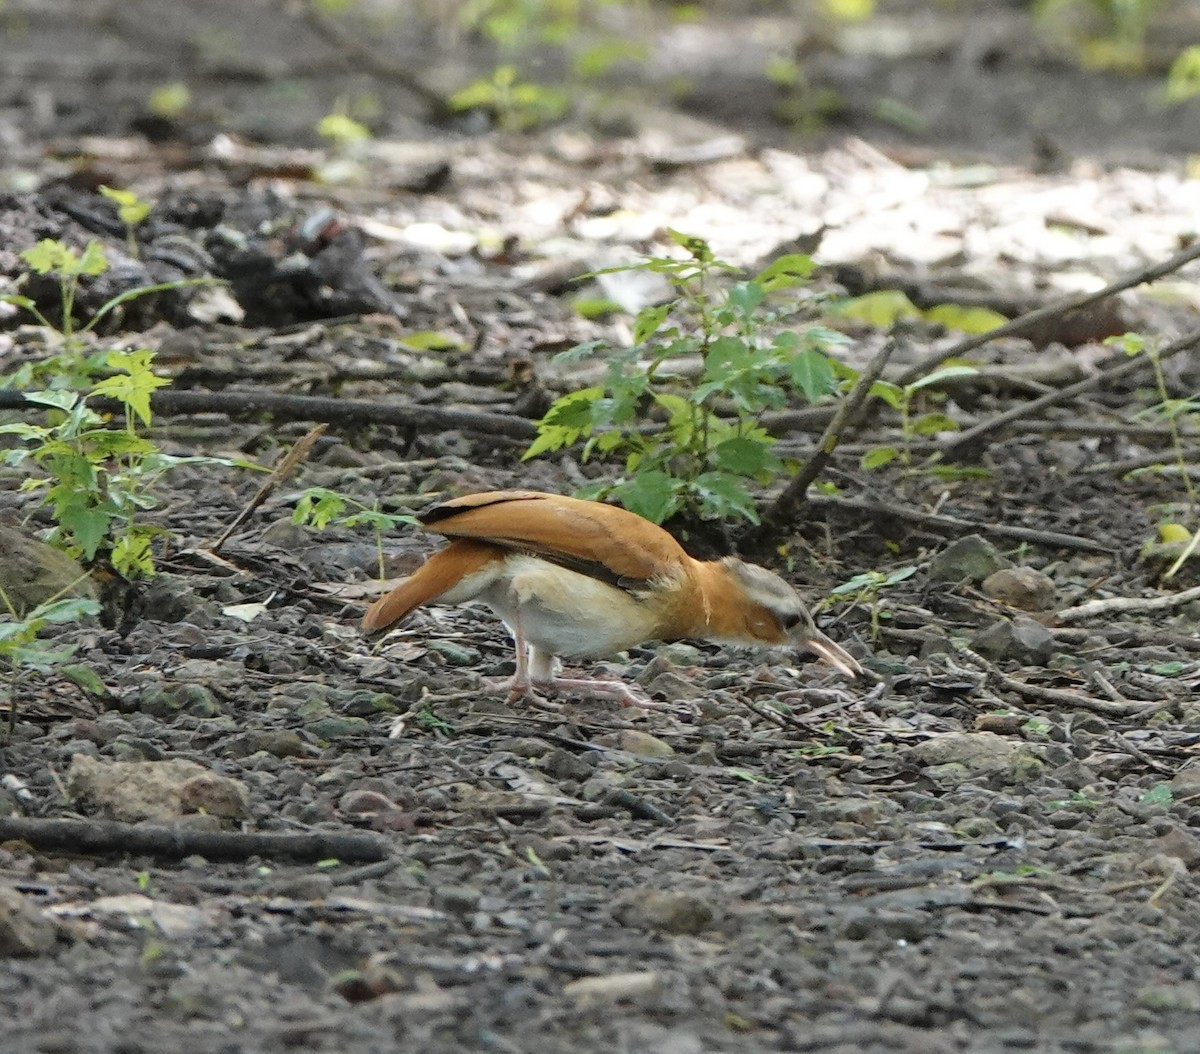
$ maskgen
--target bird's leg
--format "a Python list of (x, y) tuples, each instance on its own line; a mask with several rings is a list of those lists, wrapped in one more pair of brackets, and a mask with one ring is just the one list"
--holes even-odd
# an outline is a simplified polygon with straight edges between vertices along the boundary
[(660, 708), (660, 704), (655, 703), (644, 694), (635, 691), (620, 681), (604, 680), (588, 678), (567, 678), (556, 675), (554, 657), (534, 646), (531, 650), (531, 659), (529, 671), (530, 684), (536, 688), (557, 692), (578, 692), (586, 695), (617, 700), (623, 706), (635, 705), (646, 708)]

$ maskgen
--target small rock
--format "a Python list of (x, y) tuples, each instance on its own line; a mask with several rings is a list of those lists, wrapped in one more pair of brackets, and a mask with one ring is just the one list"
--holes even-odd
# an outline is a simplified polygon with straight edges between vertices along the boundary
[(1200, 759), (1192, 759), (1185, 763), (1173, 777), (1170, 782), (1171, 791), (1177, 797), (1194, 795), (1200, 793)]
[(454, 642), (434, 639), (428, 642), (427, 646), (429, 650), (443, 656), (450, 666), (461, 667), (473, 667), (479, 664), (482, 658), (481, 654), (477, 649), (461, 645)]
[(1181, 827), (1173, 826), (1169, 830), (1154, 841), (1155, 850), (1165, 856), (1180, 859), (1189, 870), (1195, 870), (1200, 864), (1200, 839)]
[(1045, 665), (1053, 654), (1054, 642), (1052, 635), (1041, 623), (1027, 617), (1019, 617), (1011, 621), (1003, 620), (981, 631), (971, 641), (971, 648), (982, 656), (994, 661), (1010, 660), (1025, 665)]
[(952, 732), (939, 735), (911, 748), (910, 754), (922, 767), (955, 764), (964, 766), (971, 773), (991, 773), (1011, 771), (1018, 759), (1029, 750), (1028, 746), (989, 732), (961, 733)]
[(578, 1003), (612, 1002), (656, 993), (663, 987), (664, 975), (655, 971), (638, 971), (580, 978), (564, 985), (563, 994)]
[(466, 915), (471, 913), (478, 909), (482, 896), (481, 890), (475, 887), (464, 885), (445, 885), (434, 890), (433, 897), (434, 906), (451, 914)]
[(970, 535), (952, 543), (932, 558), (929, 567), (929, 577), (932, 582), (955, 583), (966, 581), (979, 583), (997, 571), (1010, 566), (1011, 562), (1006, 559), (988, 542), (979, 535)]
[(1043, 573), (1028, 567), (1013, 567), (999, 570), (988, 576), (982, 583), (982, 590), (987, 596), (1013, 607), (1029, 611), (1042, 611), (1050, 609), (1054, 604), (1056, 597), (1056, 590), (1053, 580)]
[(400, 806), (379, 792), (368, 790), (350, 790), (339, 799), (338, 808), (342, 813), (355, 814), (364, 814), (400, 811)]
[(623, 926), (665, 933), (694, 935), (708, 928), (714, 917), (714, 911), (707, 901), (700, 897), (687, 893), (639, 890), (620, 896), (612, 907), (612, 914)]
[(180, 808), (184, 814), (197, 813), (228, 819), (245, 819), (249, 816), (248, 796), (245, 786), (238, 781), (211, 772), (207, 772), (188, 780), (180, 786), (178, 792)]
[(556, 779), (586, 780), (593, 774), (595, 767), (595, 761), (590, 762), (584, 757), (558, 747), (545, 757), (542, 762), (542, 770), (549, 776)]
[(52, 923), (18, 891), (0, 884), (0, 957), (37, 955), (49, 951), (55, 941), (55, 929)]
[(648, 758), (662, 758), (674, 756), (675, 751), (668, 743), (650, 734), (634, 729), (621, 729), (613, 739), (617, 747), (639, 757)]
[(22, 615), (54, 597), (68, 596), (96, 598), (98, 594), (96, 585), (79, 564), (65, 553), (11, 526), (0, 526), (0, 585), (18, 614)]
[(322, 717), (308, 723), (306, 727), (315, 736), (323, 740), (333, 740), (358, 737), (364, 737), (370, 734), (371, 725), (364, 719), (359, 717)]
[(177, 820), (186, 814), (202, 808), (214, 815), (247, 816), (248, 793), (243, 783), (219, 775), (191, 761), (180, 760), (120, 762), (101, 761), (82, 754), (73, 757), (68, 774), (68, 791), (81, 806), (125, 822), (149, 820), (164, 822)]

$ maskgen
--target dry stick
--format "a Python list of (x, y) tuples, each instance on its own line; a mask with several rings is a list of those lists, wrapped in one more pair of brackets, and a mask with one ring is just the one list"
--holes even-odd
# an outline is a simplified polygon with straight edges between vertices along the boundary
[(912, 383), (939, 366), (947, 359), (961, 356), (995, 339), (1019, 333), (1037, 324), (1100, 301), (1120, 291), (1155, 280), (1175, 271), (1192, 261), (1200, 257), (1200, 240), (1161, 263), (1126, 276), (1096, 292), (1080, 296), (1069, 296), (1021, 316), (986, 333), (971, 337), (922, 359), (907, 370), (896, 383), (903, 385)]
[(1094, 600), (1062, 611), (1057, 614), (1057, 621), (1062, 624), (1068, 624), (1115, 612), (1124, 614), (1133, 612), (1142, 613), (1173, 609), (1200, 598), (1200, 587), (1195, 587), (1171, 595), (1148, 598), (1114, 598)]
[[(280, 419), (318, 421), (338, 424), (359, 423), (383, 424), (423, 431), (457, 429), (529, 442), (537, 435), (536, 425), (527, 419), (508, 414), (453, 409), (401, 403), (322, 397), (284, 395), (264, 390), (247, 390), (214, 392), (162, 389), (151, 394), (151, 404), (155, 414), (225, 413), (231, 416), (259, 417), (268, 414)], [(21, 391), (0, 388), (0, 409), (45, 409), (27, 401)], [(105, 412), (120, 413), (123, 405), (115, 400), (93, 400)]]
[(838, 408), (821, 437), (813, 454), (764, 513), (760, 524), (748, 531), (738, 545), (743, 550), (756, 547), (792, 524), (800, 507), (806, 499), (808, 487), (821, 473), (837, 446), (843, 433), (855, 424), (872, 386), (879, 377), (896, 347), (896, 339), (889, 339), (859, 376), (854, 387)]
[[(1011, 422), (1055, 404), (1066, 402), (1088, 391), (1137, 372), (1150, 363), (1149, 356), (1139, 355), (1108, 370), (1062, 389), (1050, 393), (1029, 403), (1024, 403), (956, 435), (945, 443), (942, 451), (950, 457), (976, 443), (979, 439), (996, 431)], [(1165, 347), (1159, 354), (1160, 361), (1189, 350), (1200, 344), (1200, 330), (1193, 330)]]
[(816, 508), (832, 508), (871, 515), (879, 515), (915, 523), (941, 531), (960, 533), (970, 532), (1011, 538), (1059, 548), (1113, 555), (1114, 550), (1086, 537), (994, 523), (985, 523), (942, 514), (928, 513), (892, 502), (872, 501), (833, 496), (816, 495), (808, 497), (809, 504)]
[(133, 824), (114, 821), (0, 817), (0, 842), (18, 839), (37, 849), (65, 851), (71, 853), (135, 853), (180, 858), (198, 854), (212, 860), (240, 861), (255, 856), (317, 861), (325, 859), (381, 861), (390, 855), (389, 843), (375, 835), (355, 832), (264, 832), (208, 831), (148, 824)]
[(1173, 703), (1139, 703), (1135, 702), (1119, 703), (1098, 699), (1067, 690), (1032, 685), (1008, 676), (991, 663), (970, 649), (960, 646), (955, 654), (963, 657), (985, 672), (988, 679), (1000, 687), (1035, 701), (1082, 709), (1112, 717), (1127, 717), (1152, 713), (1168, 708)]
[(327, 430), (327, 425), (323, 423), (307, 432), (281, 460), (251, 500), (235, 518), (217, 540), (210, 547), (210, 552), (217, 553), (235, 530), (258, 508), (275, 489), (290, 477), (300, 462), (305, 459), (315, 442)]

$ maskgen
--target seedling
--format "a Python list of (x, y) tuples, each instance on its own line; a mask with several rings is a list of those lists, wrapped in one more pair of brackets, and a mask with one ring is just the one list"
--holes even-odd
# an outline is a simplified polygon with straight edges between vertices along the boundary
[[(354, 498), (323, 487), (311, 487), (302, 494), (293, 513), (293, 524), (309, 525), (321, 531), (333, 525), (351, 528), (369, 524), (375, 536), (379, 565), (379, 577), (384, 579), (383, 534), (401, 524), (420, 526), (420, 521), (412, 515), (383, 513), (380, 509), (378, 499), (368, 505)], [(354, 511), (346, 512), (352, 506)]]
[(889, 616), (881, 610), (880, 591), (893, 586), (915, 574), (917, 569), (915, 566), (907, 566), (890, 572), (868, 571), (855, 576), (830, 591), (830, 597), (850, 596), (850, 605), (866, 602), (870, 607), (871, 641), (877, 641), (879, 636), (881, 619)]
[(14, 732), (18, 711), (18, 694), (23, 681), (30, 673), (47, 673), (59, 669), (89, 691), (103, 690), (93, 671), (84, 667), (65, 669), (76, 650), (75, 645), (59, 645), (40, 639), (40, 635), (47, 625), (72, 622), (99, 613), (99, 603), (93, 599), (82, 597), (55, 597), (25, 613), (19, 612), (6, 592), (0, 586), (0, 598), (9, 616), (8, 620), (0, 621), (0, 663), (8, 670), (8, 737)]
[(902, 447), (898, 448), (891, 446), (877, 447), (867, 452), (860, 461), (864, 469), (878, 468), (898, 458), (906, 468), (911, 464), (911, 443), (918, 436), (956, 430), (960, 427), (954, 419), (941, 412), (932, 412), (913, 418), (912, 410), (919, 391), (951, 378), (975, 374), (977, 370), (972, 367), (961, 365), (951, 365), (935, 371), (903, 387), (887, 381), (876, 381), (870, 391), (901, 414)]
[[(113, 374), (93, 384), (86, 395), (63, 389), (25, 393), (26, 401), (51, 408), (49, 424), (14, 423), (0, 426), (0, 434), (15, 435), (27, 445), (4, 451), (0, 461), (13, 466), (31, 460), (48, 472), (47, 477), (26, 479), (21, 490), (41, 490), (43, 504), (50, 505), (57, 525), (51, 540), (72, 555), (90, 561), (104, 554), (116, 572), (127, 579), (154, 574), (152, 540), (168, 531), (139, 521), (140, 513), (158, 505), (152, 491), (160, 476), (171, 468), (185, 464), (205, 464), (255, 468), (248, 462), (202, 456), (179, 457), (163, 454), (156, 444), (138, 432), (138, 425), (151, 425), (151, 393), (168, 382), (152, 372), (153, 351), (107, 351), (102, 360)], [(124, 407), (125, 428), (109, 428), (108, 417), (89, 404), (100, 398), (115, 399)]]
[(138, 247), (135, 235), (136, 228), (146, 219), (152, 208), (152, 203), (141, 200), (133, 191), (111, 188), (101, 185), (99, 189), (101, 194), (116, 204), (119, 218), (126, 224), (127, 244), (131, 255), (136, 258), (138, 254)]
[[(842, 335), (814, 323), (789, 329), (776, 328), (802, 311), (800, 299), (773, 306), (773, 295), (803, 284), (816, 266), (810, 256), (783, 256), (753, 278), (721, 288), (717, 280), (737, 270), (716, 258), (705, 241), (671, 231), (672, 239), (687, 252), (686, 258), (658, 257), (597, 273), (638, 270), (662, 274), (677, 294), (669, 303), (644, 308), (635, 316), (631, 346), (616, 348), (603, 341), (578, 346), (556, 357), (562, 363), (601, 355), (608, 361), (603, 383), (561, 396), (538, 424), (538, 437), (523, 456), (531, 458), (583, 440), (583, 458), (624, 459), (624, 476), (582, 489), (581, 497), (612, 497), (625, 507), (657, 523), (679, 512), (710, 519), (732, 516), (758, 522), (748, 483), (767, 484), (789, 467), (773, 451), (775, 440), (760, 424), (763, 413), (786, 405), (791, 390), (814, 402), (838, 390), (837, 368), (828, 351), (847, 341)], [(689, 383), (673, 372), (673, 363), (686, 357), (702, 361), (699, 379)]]
[(91, 381), (98, 369), (103, 368), (103, 353), (81, 358), (82, 336), (93, 330), (101, 321), (123, 304), (146, 295), (192, 285), (209, 284), (215, 280), (206, 278), (182, 280), (129, 289), (108, 299), (83, 326), (77, 324), (74, 312), (76, 298), (83, 279), (100, 275), (108, 270), (109, 264), (103, 248), (95, 241), (89, 241), (80, 252), (58, 240), (45, 239), (19, 254), (35, 274), (55, 276), (60, 286), (60, 317), (55, 323), (44, 315), (32, 298), (18, 294), (0, 295), (0, 301), (11, 303), (26, 310), (42, 325), (60, 333), (64, 354), (52, 356), (39, 363), (25, 365), (10, 375), (0, 378), (0, 384), (18, 388), (26, 388), (40, 383), (55, 387), (79, 387)]

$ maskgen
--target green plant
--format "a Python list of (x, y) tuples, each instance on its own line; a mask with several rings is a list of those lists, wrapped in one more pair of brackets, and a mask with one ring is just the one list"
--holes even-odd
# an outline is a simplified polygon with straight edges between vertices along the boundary
[(1038, 0), (1033, 9), (1034, 18), (1041, 24), (1052, 27), (1058, 23), (1078, 50), (1080, 58), (1085, 65), (1096, 68), (1136, 71), (1141, 69), (1145, 60), (1145, 36), (1161, 0)]
[(1184, 49), (1173, 62), (1168, 72), (1165, 91), (1166, 100), (1172, 104), (1179, 104), (1200, 94), (1200, 46), (1193, 46)]
[(916, 573), (917, 567), (908, 566), (889, 572), (869, 571), (858, 574), (830, 591), (830, 597), (849, 597), (850, 606), (865, 602), (870, 606), (871, 641), (876, 641), (879, 636), (881, 619), (889, 616), (881, 610), (881, 591), (902, 582)]
[(447, 100), (451, 110), (483, 109), (492, 113), (500, 127), (512, 131), (525, 130), (562, 117), (572, 104), (573, 90), (528, 79), (519, 69), (531, 56), (541, 59), (549, 48), (568, 58), (573, 77), (585, 80), (603, 75), (617, 62), (643, 58), (647, 50), (639, 38), (617, 35), (596, 16), (601, 7), (625, 9), (626, 16), (634, 16), (645, 0), (468, 0), (459, 13), (460, 25), (493, 41), (503, 60), (492, 73), (461, 88)]
[[(293, 523), (299, 525), (310, 525), (321, 531), (332, 525), (347, 527), (371, 525), (375, 536), (379, 565), (379, 577), (384, 579), (383, 534), (401, 524), (420, 526), (420, 521), (412, 515), (383, 513), (380, 509), (378, 499), (368, 505), (354, 498), (323, 487), (312, 487), (303, 492), (293, 513)], [(354, 511), (347, 513), (349, 507), (353, 507)]]
[(517, 70), (513, 65), (501, 65), (494, 70), (490, 77), (477, 80), (453, 93), (447, 102), (451, 110), (460, 111), (480, 108), (493, 114), (499, 127), (507, 131), (523, 131), (562, 117), (570, 106), (570, 98), (567, 91), (540, 83), (520, 80)]
[(103, 303), (86, 323), (78, 325), (74, 314), (75, 302), (82, 280), (104, 274), (110, 268), (104, 250), (96, 241), (88, 241), (81, 252), (58, 240), (44, 239), (19, 255), (35, 274), (56, 278), (60, 293), (60, 310), (58, 322), (53, 322), (44, 315), (32, 298), (19, 294), (0, 295), (0, 301), (11, 303), (29, 312), (43, 326), (60, 334), (63, 353), (50, 356), (38, 363), (27, 363), (9, 375), (0, 378), (0, 385), (24, 389), (41, 383), (53, 388), (79, 387), (88, 383), (103, 366), (104, 352), (82, 356), (83, 337), (120, 306), (134, 299), (150, 294), (214, 281), (206, 278), (181, 280), (125, 290)]
[(0, 622), (0, 662), (8, 671), (8, 733), (10, 737), (15, 726), (18, 710), (18, 694), (21, 683), (30, 673), (48, 673), (57, 669), (89, 691), (99, 691), (103, 688), (90, 668), (71, 665), (69, 661), (75, 653), (75, 644), (55, 645), (39, 638), (47, 625), (74, 622), (86, 616), (99, 614), (99, 604), (94, 599), (83, 597), (53, 598), (24, 613), (18, 611), (4, 590), (0, 587), (0, 596), (9, 618)]
[[(532, 458), (584, 440), (583, 457), (623, 458), (624, 476), (583, 489), (583, 497), (612, 497), (629, 509), (657, 523), (679, 512), (708, 519), (731, 515), (758, 522), (748, 483), (767, 484), (788, 467), (773, 451), (775, 440), (760, 424), (764, 412), (784, 406), (793, 390), (813, 402), (837, 390), (837, 372), (849, 372), (830, 358), (829, 351), (847, 338), (815, 323), (788, 330), (777, 326), (801, 313), (805, 302), (797, 298), (772, 306), (776, 294), (803, 284), (816, 265), (809, 256), (791, 255), (780, 258), (750, 280), (725, 284), (716, 280), (737, 270), (716, 258), (705, 241), (671, 231), (672, 239), (687, 252), (686, 258), (658, 257), (599, 273), (639, 270), (663, 275), (676, 294), (668, 304), (645, 307), (634, 319), (632, 344), (615, 348), (602, 341), (578, 346), (556, 357), (561, 362), (602, 355), (608, 360), (603, 383), (560, 396), (538, 424), (538, 435), (523, 457)], [(700, 360), (700, 377), (688, 382), (673, 370), (682, 359)], [(665, 419), (654, 429), (645, 427), (652, 412)]]
[(1181, 416), (1200, 411), (1200, 403), (1193, 398), (1185, 399), (1172, 398), (1168, 389), (1159, 354), (1160, 349), (1159, 340), (1130, 332), (1116, 337), (1108, 338), (1105, 343), (1119, 348), (1131, 357), (1141, 354), (1146, 356), (1153, 368), (1155, 386), (1159, 401), (1156, 405), (1135, 415), (1135, 418), (1151, 414), (1162, 417), (1166, 422), (1170, 433), (1176, 468), (1190, 503), (1195, 509), (1197, 502), (1196, 490), (1190, 475), (1177, 422)]
[(922, 390), (947, 379), (974, 374), (978, 371), (970, 366), (952, 365), (935, 371), (905, 386), (886, 381), (876, 381), (870, 391), (900, 413), (902, 444), (900, 448), (889, 446), (876, 447), (867, 452), (861, 460), (862, 468), (869, 469), (880, 467), (898, 458), (907, 467), (911, 461), (911, 445), (915, 437), (959, 429), (957, 422), (943, 412), (930, 412), (914, 418), (912, 412), (917, 396)]
[[(46, 477), (26, 479), (21, 490), (42, 490), (42, 503), (50, 506), (57, 525), (51, 540), (70, 553), (90, 561), (102, 553), (121, 576), (129, 578), (153, 574), (152, 540), (166, 530), (139, 522), (140, 513), (157, 505), (152, 489), (163, 473), (181, 464), (213, 464), (254, 468), (247, 462), (207, 457), (177, 457), (165, 454), (150, 439), (138, 434), (138, 424), (151, 425), (151, 393), (168, 382), (152, 372), (153, 351), (108, 351), (102, 358), (111, 375), (95, 382), (86, 394), (64, 389), (26, 392), (25, 400), (50, 408), (48, 424), (13, 423), (0, 426), (0, 434), (15, 435), (27, 445), (4, 451), (0, 460), (12, 466), (31, 460), (47, 471)], [(124, 408), (125, 428), (109, 428), (108, 417), (89, 405), (93, 400), (114, 398)]]
[(152, 208), (152, 203), (144, 201), (135, 193), (128, 190), (111, 188), (101, 185), (99, 189), (100, 193), (117, 205), (118, 216), (126, 226), (127, 244), (131, 255), (136, 258), (138, 254), (138, 247), (135, 234), (136, 228), (146, 219)]

